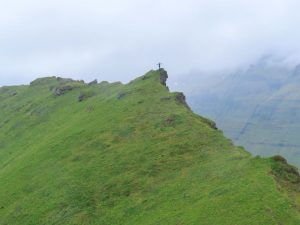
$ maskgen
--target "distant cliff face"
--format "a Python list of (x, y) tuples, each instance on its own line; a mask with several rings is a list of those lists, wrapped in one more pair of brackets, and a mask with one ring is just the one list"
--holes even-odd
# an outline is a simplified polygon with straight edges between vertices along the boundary
[(29, 85), (0, 88), (0, 224), (52, 224), (105, 225), (202, 224), (220, 224), (224, 225), (241, 224), (253, 225), (300, 224), (299, 200), (300, 192), (300, 177), (297, 169), (291, 166), (280, 156), (269, 158), (252, 157), (243, 148), (234, 146), (215, 126), (214, 122), (193, 113), (188, 106), (182, 93), (169, 93), (166, 81), (168, 76), (166, 71), (162, 69), (158, 71), (151, 71), (127, 84), (92, 81), (88, 84), (81, 81), (52, 77), (37, 79)]
[(225, 134), (239, 144), (245, 146), (248, 150), (254, 154), (269, 156), (276, 154), (282, 154), (292, 163), (300, 167), (300, 140), (299, 136), (300, 130), (300, 73), (299, 66), (293, 69), (288, 69), (283, 67), (269, 66), (261, 66), (257, 65), (250, 68), (246, 71), (237, 73), (229, 76), (223, 81), (215, 84), (211, 86), (211, 91), (197, 95), (190, 96), (191, 106), (198, 112), (215, 120), (219, 128), (224, 130)]

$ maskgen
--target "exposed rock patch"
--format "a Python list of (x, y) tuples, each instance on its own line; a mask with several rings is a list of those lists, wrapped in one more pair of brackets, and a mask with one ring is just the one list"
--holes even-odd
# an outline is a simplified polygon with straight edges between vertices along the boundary
[(117, 99), (120, 100), (126, 97), (127, 93), (123, 92), (121, 92), (117, 95)]
[(78, 101), (81, 102), (96, 95), (96, 93), (91, 91), (87, 92), (81, 92), (79, 96), (78, 97)]
[(168, 78), (168, 74), (167, 73), (164, 69), (161, 69), (159, 70), (160, 74), (160, 83), (165, 86), (166, 86), (166, 82)]
[(300, 192), (300, 185), (299, 187), (300, 181), (300, 175), (297, 168), (293, 166), (288, 164), (286, 159), (284, 157), (277, 155), (270, 158), (273, 160), (272, 169), (273, 173), (279, 181), (279, 183), (286, 182), (293, 184), (297, 184), (297, 188)]
[(84, 94), (83, 93), (80, 93), (79, 97), (78, 95), (78, 101), (80, 102), (84, 100), (86, 98)]
[(279, 155), (276, 155), (272, 157), (273, 160), (279, 162), (281, 162), (287, 164), (287, 160), (283, 157)]
[(59, 96), (63, 95), (68, 92), (74, 89), (73, 88), (73, 87), (69, 85), (66, 86), (58, 87), (57, 86), (54, 90), (54, 94), (57, 96)]
[(190, 108), (186, 102), (186, 98), (184, 94), (181, 92), (177, 92), (175, 96), (175, 99), (177, 103), (183, 105), (187, 108), (190, 109)]
[(164, 125), (167, 126), (173, 126), (175, 122), (175, 117), (171, 116), (167, 118), (166, 118), (164, 122)]
[(94, 85), (99, 83), (98, 82), (97, 79), (94, 80), (88, 83), (88, 86)]
[(204, 122), (210, 127), (215, 130), (218, 130), (217, 126), (215, 122), (211, 120), (206, 118), (202, 118), (203, 122)]
[(17, 94), (17, 92), (16, 91), (12, 91), (10, 94), (11, 98), (12, 96), (16, 96)]
[(161, 128), (166, 127), (174, 127), (179, 124), (182, 123), (182, 117), (181, 119), (180, 115), (172, 114), (168, 116), (162, 121), (162, 122), (160, 126)]

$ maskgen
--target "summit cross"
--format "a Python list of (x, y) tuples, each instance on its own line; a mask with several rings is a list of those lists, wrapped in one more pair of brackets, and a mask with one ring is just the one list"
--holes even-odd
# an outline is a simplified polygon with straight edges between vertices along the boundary
[(161, 68), (162, 62), (161, 64), (160, 62), (157, 64), (160, 71)]

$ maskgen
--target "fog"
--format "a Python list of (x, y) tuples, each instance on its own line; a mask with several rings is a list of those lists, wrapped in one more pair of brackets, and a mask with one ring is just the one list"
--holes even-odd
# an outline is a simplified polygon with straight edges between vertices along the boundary
[(192, 74), (220, 74), (220, 71), (229, 71), (248, 66), (266, 55), (272, 55), (280, 59), (280, 63), (297, 64), (300, 60), (300, 28), (300, 16), (299, 12), (300, 2), (295, 0), (254, 0), (250, 1), (234, 0), (188, 0), (182, 1), (160, 0), (113, 0), (107, 1), (99, 0), (71, 1), (45, 0), (41, 1), (33, 0), (9, 0), (1, 3), (0, 12), (0, 86), (27, 83), (38, 77), (47, 76), (60, 76), (89, 81), (93, 79), (113, 81), (119, 80), (126, 82), (144, 73), (148, 70), (156, 68), (157, 62), (162, 62), (164, 67), (171, 76), (175, 86), (175, 80), (183, 80)]

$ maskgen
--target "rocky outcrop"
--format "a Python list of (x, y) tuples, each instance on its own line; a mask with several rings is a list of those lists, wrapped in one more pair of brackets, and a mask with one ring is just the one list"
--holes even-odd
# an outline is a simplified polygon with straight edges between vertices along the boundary
[[(158, 69), (160, 70), (157, 70), (158, 74), (159, 74), (159, 78), (158, 78), (160, 83), (165, 86), (167, 86), (166, 84), (167, 78), (168, 80), (168, 75), (166, 70), (162, 69)], [(141, 77), (142, 80), (146, 80), (152, 77), (150, 76), (153, 76), (153, 72), (157, 72), (152, 70), (148, 72), (148, 73)], [(135, 80), (134, 80), (130, 82), (135, 82)], [(157, 73), (156, 73), (155, 78), (157, 74)], [(139, 77), (138, 79), (140, 79)]]
[(272, 157), (273, 160), (277, 162), (281, 162), (282, 163), (287, 164), (287, 160), (282, 156), (280, 155), (276, 155)]
[(57, 87), (52, 90), (54, 90), (54, 94), (57, 96), (59, 96), (63, 95), (69, 91), (73, 90), (73, 87), (69, 85), (65, 86), (59, 87)]
[(166, 82), (168, 78), (167, 70), (166, 72), (164, 69), (161, 69), (159, 70), (160, 74), (160, 83), (165, 86), (167, 86), (166, 83)]
[(271, 158), (273, 162), (272, 165), (272, 171), (276, 178), (279, 183), (280, 184), (285, 185), (287, 181), (287, 183), (294, 185), (294, 188), (297, 188), (298, 191), (300, 191), (300, 176), (299, 172), (297, 168), (289, 164), (285, 158), (279, 155), (276, 155)]
[(203, 122), (204, 122), (210, 127), (215, 130), (218, 130), (217, 126), (215, 122), (209, 119), (205, 118), (202, 117)]
[(120, 100), (122, 99), (128, 94), (124, 92), (120, 92), (119, 94), (118, 92), (117, 99)]
[(175, 99), (177, 103), (183, 105), (187, 108), (190, 109), (190, 108), (186, 102), (186, 98), (184, 94), (181, 92), (177, 92), (175, 95)]
[(97, 79), (94, 80), (88, 83), (88, 86), (94, 85), (99, 83), (98, 82)]
[(78, 101), (81, 102), (87, 99), (96, 95), (96, 93), (92, 91), (87, 91), (89, 92), (81, 92), (79, 96), (78, 97)]
[(82, 93), (80, 93), (80, 95), (78, 97), (78, 101), (80, 102), (84, 100), (85, 98), (86, 100), (86, 96)]

